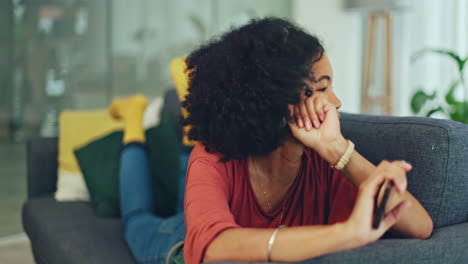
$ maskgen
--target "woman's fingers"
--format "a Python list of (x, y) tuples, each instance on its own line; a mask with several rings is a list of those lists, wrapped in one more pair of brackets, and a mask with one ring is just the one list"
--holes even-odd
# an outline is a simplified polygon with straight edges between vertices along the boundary
[(379, 191), (381, 188), (385, 188), (385, 184), (389, 184), (391, 180), (396, 186), (400, 185), (401, 190), (406, 190), (406, 168), (410, 167), (406, 164), (402, 164), (401, 161), (396, 162), (382, 161), (377, 167), (370, 177), (367, 178), (359, 187), (358, 197), (350, 219), (351, 224), (353, 220), (355, 225), (365, 225), (368, 231), (368, 241), (374, 241), (381, 237), (386, 231), (396, 224), (407, 211), (411, 204), (406, 200), (402, 201), (383, 217), (382, 222), (377, 230), (372, 229), (372, 217), (376, 201), (379, 195)]
[(406, 200), (405, 200), (401, 202), (388, 213), (385, 215), (379, 227), (379, 231), (383, 234), (394, 225), (398, 222), (398, 221), (405, 213), (409, 208), (411, 205), (410, 201)]
[(399, 160), (401, 161), (395, 161), (394, 164), (400, 167), (406, 171), (407, 172), (411, 171), (412, 169), (412, 165), (409, 163), (403, 160)]
[(305, 104), (307, 113), (309, 118), (311, 121), (314, 128), (318, 129), (320, 126), (320, 121), (318, 116), (315, 110), (314, 100), (306, 100)]
[(385, 176), (386, 172), (382, 170), (382, 166), (386, 163), (388, 163), (387, 161), (383, 161), (376, 169), (371, 177), (369, 177), (366, 181), (362, 183), (360, 187), (360, 191), (366, 196), (371, 198), (375, 197), (380, 189), (380, 187), (384, 182), (386, 178)]
[(306, 106), (305, 102), (301, 102), (299, 105), (299, 109), (301, 116), (302, 120), (307, 131), (310, 131), (312, 128), (312, 121), (310, 117), (309, 116), (308, 110)]
[(371, 217), (372, 208), (374, 208), (375, 198), (379, 190), (381, 185), (384, 183), (385, 179), (377, 175), (373, 175), (373, 176), (369, 178), (360, 185), (358, 195), (353, 212), (355, 211), (358, 214), (363, 215), (367, 215)]
[(318, 96), (316, 97), (310, 97), (306, 98), (302, 101), (296, 106), (296, 113), (297, 111), (296, 117), (302, 122), (298, 122), (299, 127), (305, 127), (308, 132), (313, 128), (318, 129), (325, 118), (325, 115), (327, 111), (326, 107), (328, 103), (325, 98)]
[(316, 96), (314, 97), (307, 97), (303, 99), (300, 103), (294, 106), (294, 114), (298, 127), (304, 128), (308, 131), (312, 130), (313, 128), (318, 129), (320, 128), (321, 124), (325, 119), (326, 114), (330, 111), (332, 105), (322, 96)]
[[(372, 176), (370, 177), (359, 186), (359, 192), (361, 193), (362, 199), (366, 199), (369, 201), (374, 201), (374, 199), (378, 194), (379, 190), (386, 180), (390, 180), (394, 183), (396, 187), (398, 192), (401, 193), (405, 191), (407, 183), (406, 179), (406, 175), (405, 171), (401, 168), (388, 161), (382, 161), (377, 167), (374, 172)], [(367, 203), (361, 206), (370, 206)], [(374, 206), (374, 204), (371, 205)]]
[(323, 122), (325, 118), (325, 114), (324, 107), (328, 102), (320, 97), (316, 97), (314, 100), (314, 104), (313, 105), (315, 108), (315, 112), (317, 116), (321, 123), (322, 122)]
[(387, 170), (388, 170), (390, 175), (389, 179), (393, 180), (393, 181), (398, 192), (401, 193), (405, 192), (407, 187), (407, 179), (406, 174), (407, 170), (405, 169), (409, 168), (408, 165), (404, 164), (400, 161), (393, 161), (387, 166)]
[(406, 165), (402, 165), (401, 161), (395, 161), (391, 162), (387, 161), (382, 161), (377, 167), (374, 173), (375, 174), (374, 178), (377, 176), (386, 179), (391, 180), (395, 185), (396, 189), (398, 193), (402, 193), (406, 191), (407, 185), (406, 170), (401, 166), (408, 166)]
[(304, 123), (303, 123), (301, 114), (300, 113), (299, 107), (297, 104), (294, 108), (294, 116), (297, 124), (299, 128), (303, 128), (304, 127)]

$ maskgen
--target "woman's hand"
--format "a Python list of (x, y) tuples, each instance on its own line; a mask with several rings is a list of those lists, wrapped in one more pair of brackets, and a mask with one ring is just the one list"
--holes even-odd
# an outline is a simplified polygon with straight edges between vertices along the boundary
[(295, 118), (289, 124), (293, 136), (307, 146), (313, 149), (323, 158), (331, 164), (335, 164), (345, 151), (348, 143), (341, 134), (338, 113), (336, 106), (327, 101), (325, 97), (319, 94), (309, 97), (304, 97), (298, 105), (289, 105), (289, 109)]
[(400, 219), (410, 206), (410, 201), (404, 200), (397, 205), (384, 216), (377, 230), (372, 227), (375, 198), (378, 194), (380, 187), (386, 181), (393, 181), (398, 195), (402, 195), (406, 190), (407, 184), (406, 173), (412, 169), (411, 165), (402, 161), (393, 161), (395, 162), (382, 161), (377, 167), (370, 177), (361, 183), (354, 208), (348, 220), (344, 223), (345, 229), (354, 233), (360, 246), (376, 241)]

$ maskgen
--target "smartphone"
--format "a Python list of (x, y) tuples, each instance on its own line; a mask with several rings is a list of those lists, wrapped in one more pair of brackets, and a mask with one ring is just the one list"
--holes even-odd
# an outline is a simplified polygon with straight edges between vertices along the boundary
[(385, 208), (391, 191), (394, 186), (393, 182), (391, 181), (385, 181), (380, 188), (379, 192), (375, 198), (374, 212), (373, 217), (373, 227), (374, 229), (378, 229), (385, 213)]

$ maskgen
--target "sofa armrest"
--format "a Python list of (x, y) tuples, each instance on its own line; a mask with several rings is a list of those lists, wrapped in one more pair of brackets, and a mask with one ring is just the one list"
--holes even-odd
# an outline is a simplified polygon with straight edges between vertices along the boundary
[(57, 138), (32, 138), (27, 143), (27, 187), (28, 199), (46, 195), (51, 195), (56, 191), (57, 173), (57, 167), (58, 163), (57, 158), (57, 145), (58, 141)]
[(429, 213), (433, 220), (435, 229), (436, 228), (467, 222), (468, 206), (468, 178), (465, 174), (468, 170), (468, 125), (449, 120), (417, 117), (393, 117), (350, 114), (342, 113), (341, 124), (343, 134), (354, 142), (358, 151), (372, 163), (377, 164), (384, 159), (391, 160), (405, 160), (413, 164), (413, 169), (408, 175), (408, 189)]

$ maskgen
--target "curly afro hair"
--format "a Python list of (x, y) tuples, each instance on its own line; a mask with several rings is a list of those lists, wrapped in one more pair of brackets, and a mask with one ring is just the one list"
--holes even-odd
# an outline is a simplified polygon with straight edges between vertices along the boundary
[(252, 155), (263, 155), (271, 152), (281, 145), (290, 133), (287, 123), (290, 119), (288, 104), (297, 104), (300, 99), (300, 92), (305, 84), (303, 80), (311, 76), (311, 65), (322, 57), (324, 50), (319, 40), (292, 23), (278, 18), (266, 18), (258, 20), (253, 20), (241, 27), (232, 30), (202, 46), (190, 54), (186, 60), (189, 83), (189, 92), (182, 104), (189, 114), (181, 123), (185, 126), (191, 126), (188, 135), (190, 139), (202, 142), (209, 152), (218, 152), (223, 156), (222, 161), (240, 160)]

